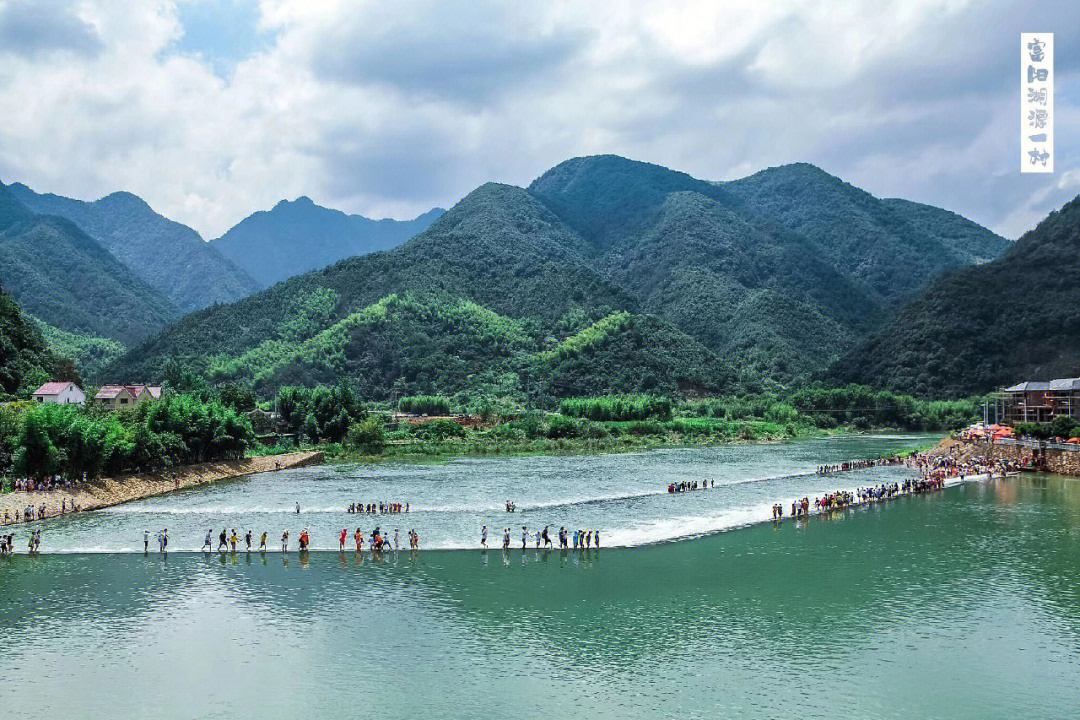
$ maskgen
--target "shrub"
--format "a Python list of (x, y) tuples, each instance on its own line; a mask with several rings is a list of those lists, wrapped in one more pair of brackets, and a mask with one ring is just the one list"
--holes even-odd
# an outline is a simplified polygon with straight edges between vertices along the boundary
[(570, 398), (563, 400), (560, 406), (560, 412), (564, 415), (599, 421), (621, 421), (654, 419), (667, 420), (672, 417), (672, 401), (668, 398), (644, 394), (634, 395), (611, 395), (581, 398)]
[(798, 418), (798, 411), (789, 404), (778, 402), (769, 407), (765, 414), (765, 418), (771, 422), (779, 424), (794, 423)]
[(385, 436), (384, 427), (381, 419), (375, 416), (369, 416), (365, 419), (351, 425), (346, 436), (346, 445), (352, 449), (379, 452), (385, 444)]
[(412, 427), (412, 434), (419, 439), (431, 442), (440, 442), (452, 438), (460, 438), (466, 435), (465, 429), (455, 421), (447, 419), (440, 419), (421, 423)]
[(451, 404), (449, 399), (442, 396), (424, 395), (402, 397), (398, 404), (399, 412), (421, 415), (449, 415), (451, 411)]
[(546, 427), (546, 434), (548, 438), (574, 438), (579, 436), (581, 432), (581, 424), (573, 418), (568, 417), (564, 415), (552, 415), (547, 418)]

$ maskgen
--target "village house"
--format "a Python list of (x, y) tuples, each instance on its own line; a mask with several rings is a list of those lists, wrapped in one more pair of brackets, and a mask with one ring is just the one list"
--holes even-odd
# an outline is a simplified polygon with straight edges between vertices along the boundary
[(1023, 423), (1048, 423), (1060, 416), (1067, 416), (1080, 421), (1080, 378), (1068, 378), (1046, 381), (1023, 382), (1007, 388), (1000, 389), (995, 396), (995, 417), (998, 422), (1009, 424)]
[(39, 403), (72, 404), (84, 406), (86, 399), (84, 391), (73, 382), (46, 382), (32, 394), (34, 402)]
[(105, 407), (112, 410), (128, 409), (149, 400), (159, 399), (161, 395), (161, 388), (157, 386), (138, 385), (105, 385), (100, 388), (94, 398), (96, 406)]

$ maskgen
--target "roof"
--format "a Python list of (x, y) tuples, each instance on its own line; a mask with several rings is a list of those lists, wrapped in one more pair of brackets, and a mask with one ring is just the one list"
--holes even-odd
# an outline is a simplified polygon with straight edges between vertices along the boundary
[(72, 382), (68, 381), (66, 382), (46, 382), (33, 393), (33, 395), (53, 396), (59, 394), (69, 387), (73, 386), (77, 389), (79, 388)]
[(103, 385), (95, 396), (95, 399), (112, 399), (118, 396), (121, 391), (126, 391), (131, 397), (136, 399), (148, 392), (152, 399), (160, 399), (162, 391), (161, 386), (149, 386), (141, 384), (132, 384), (130, 385)]
[(127, 386), (117, 385), (103, 385), (98, 391), (94, 399), (112, 399), (118, 396), (122, 392), (128, 392), (129, 395), (134, 395)]
[(1055, 391), (1069, 391), (1071, 390), (1080, 391), (1080, 378), (1067, 378), (1047, 381), (1029, 381), (1020, 383), (1010, 387), (1004, 388), (1003, 392), (1021, 393), (1026, 392)]

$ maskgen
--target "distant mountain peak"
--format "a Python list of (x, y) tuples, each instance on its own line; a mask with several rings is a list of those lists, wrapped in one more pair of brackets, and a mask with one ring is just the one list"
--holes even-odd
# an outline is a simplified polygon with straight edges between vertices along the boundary
[(319, 205), (305, 194), (293, 200), (281, 199), (269, 210), (258, 211), (245, 218), (210, 244), (219, 252), (251, 275), (264, 288), (296, 274), (325, 267), (345, 258), (393, 248), (427, 228), (443, 214), (441, 210), (431, 210), (410, 221), (375, 220)]
[(141, 197), (133, 193), (126, 191), (115, 191), (99, 199), (98, 202), (109, 201), (122, 202), (137, 203), (150, 209), (149, 204)]
[(283, 199), (277, 202), (273, 207), (271, 211), (281, 211), (295, 208), (298, 209), (317, 208), (321, 210), (332, 210), (318, 205), (308, 196), (302, 195), (293, 200)]

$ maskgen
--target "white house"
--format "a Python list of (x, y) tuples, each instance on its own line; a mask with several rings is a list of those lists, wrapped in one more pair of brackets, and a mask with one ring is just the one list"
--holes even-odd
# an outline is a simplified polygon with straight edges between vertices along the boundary
[(84, 405), (86, 400), (85, 392), (74, 383), (70, 381), (66, 382), (47, 382), (33, 393), (34, 403), (51, 403)]

